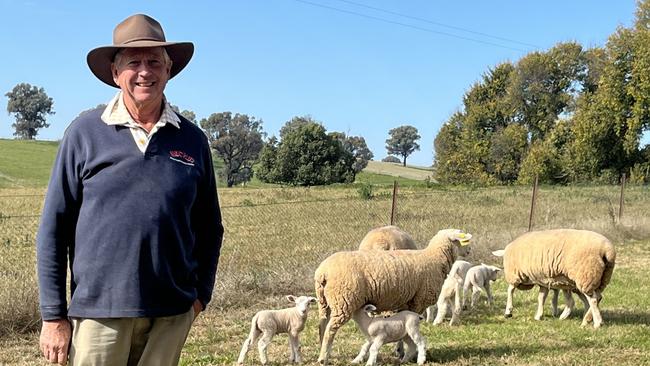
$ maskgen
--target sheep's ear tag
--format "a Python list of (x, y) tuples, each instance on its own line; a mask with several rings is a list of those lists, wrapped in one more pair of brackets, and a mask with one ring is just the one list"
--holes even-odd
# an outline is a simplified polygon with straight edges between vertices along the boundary
[(456, 236), (459, 241), (461, 246), (466, 246), (470, 244), (471, 235), (469, 234), (462, 233), (458, 233), (457, 236)]

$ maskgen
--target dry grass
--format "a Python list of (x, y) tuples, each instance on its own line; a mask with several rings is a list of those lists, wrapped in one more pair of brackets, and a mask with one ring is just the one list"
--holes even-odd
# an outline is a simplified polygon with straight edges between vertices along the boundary
[[(606, 327), (598, 332), (580, 328), (577, 316), (565, 322), (550, 319), (542, 322), (532, 322), (535, 297), (533, 292), (518, 294), (515, 319), (505, 322), (500, 314), (505, 295), (502, 283), (495, 288), (498, 309), (486, 309), (463, 317), (463, 327), (457, 328), (423, 326), (429, 344), (428, 359), (431, 364), (464, 365), (487, 364), (602, 364), (612, 362), (623, 364), (640, 364), (650, 356), (645, 350), (650, 349), (650, 302), (645, 276), (650, 257), (650, 192), (646, 186), (627, 188), (623, 220), (618, 224), (616, 217), (619, 191), (617, 187), (541, 187), (534, 219), (534, 228), (572, 227), (596, 230), (611, 238), (619, 248), (617, 269), (604, 301)], [(354, 188), (297, 188), (248, 189), (221, 189), (220, 194), (226, 232), (213, 303), (192, 330), (183, 358), (185, 365), (221, 365), (233, 363), (248, 329), (250, 317), (257, 309), (285, 307), (283, 295), (313, 293), (312, 274), (319, 262), (332, 252), (354, 248), (369, 228), (389, 223), (391, 201), (388, 196), (381, 195), (371, 200), (360, 200)], [(441, 227), (458, 227), (474, 233), (476, 240), (470, 260), (495, 263), (489, 252), (504, 245), (527, 229), (531, 190), (526, 187), (498, 187), (486, 189), (453, 189), (447, 190), (403, 189), (398, 202), (397, 223), (412, 234), (422, 246)], [(37, 335), (33, 332), (38, 326), (33, 243), (36, 222), (3, 218), (0, 224), (0, 364), (38, 365)], [(335, 340), (335, 365), (347, 364), (363, 341), (353, 326), (348, 323)], [(0, 213), (39, 212), (43, 197), (27, 195), (20, 199), (0, 197)], [(303, 351), (307, 364), (312, 364), (318, 354), (316, 317), (313, 313), (303, 337)], [(278, 337), (269, 351), (273, 364), (283, 364), (287, 357), (286, 337)], [(393, 361), (386, 348), (382, 353), (384, 362)], [(258, 361), (254, 352), (250, 352), (250, 364)], [(1, 197), (16, 192), (1, 190)]]
[(364, 170), (364, 172), (400, 177), (417, 180), (433, 179), (432, 174), (432, 169), (405, 167), (400, 164), (375, 161), (369, 161), (367, 166)]

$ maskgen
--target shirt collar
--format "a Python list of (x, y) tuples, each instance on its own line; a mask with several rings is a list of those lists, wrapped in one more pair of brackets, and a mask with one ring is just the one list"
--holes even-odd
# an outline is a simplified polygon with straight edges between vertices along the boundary
[[(137, 125), (129, 113), (123, 101), (123, 95), (121, 91), (119, 91), (108, 104), (101, 116), (102, 121), (109, 125)], [(156, 123), (164, 125), (168, 123), (180, 129), (180, 124), (181, 120), (171, 107), (171, 106), (167, 101), (165, 97), (163, 100), (164, 106), (159, 121)]]

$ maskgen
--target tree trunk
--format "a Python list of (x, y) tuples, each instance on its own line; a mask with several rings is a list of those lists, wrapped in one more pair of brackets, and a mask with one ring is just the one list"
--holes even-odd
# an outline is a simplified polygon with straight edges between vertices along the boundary
[(408, 157), (404, 156), (403, 159), (403, 166), (406, 167), (406, 158)]

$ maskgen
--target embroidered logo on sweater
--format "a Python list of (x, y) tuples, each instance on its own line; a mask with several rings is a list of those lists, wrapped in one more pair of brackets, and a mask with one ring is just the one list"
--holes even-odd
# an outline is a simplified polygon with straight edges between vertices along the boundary
[(195, 159), (186, 153), (182, 151), (177, 150), (174, 150), (170, 151), (170, 159), (177, 162), (190, 166), (194, 166)]

